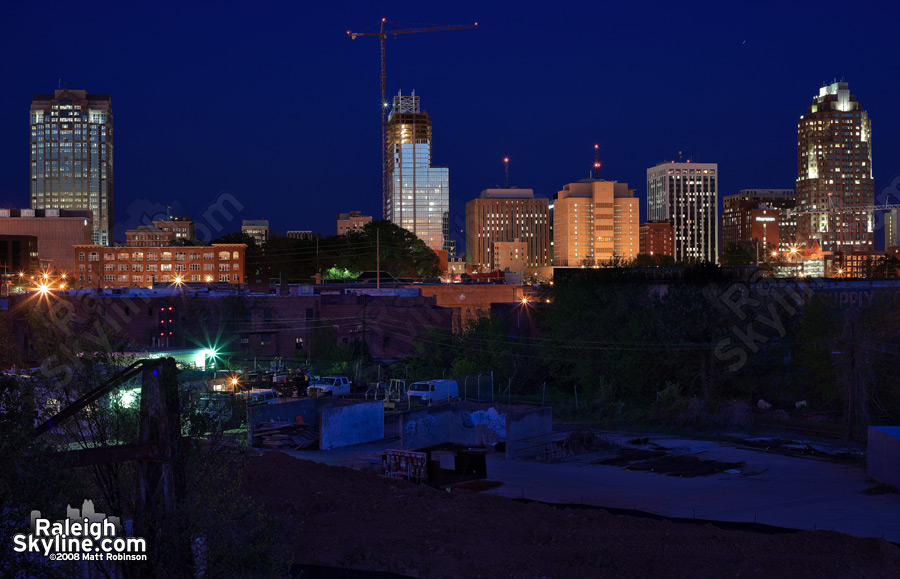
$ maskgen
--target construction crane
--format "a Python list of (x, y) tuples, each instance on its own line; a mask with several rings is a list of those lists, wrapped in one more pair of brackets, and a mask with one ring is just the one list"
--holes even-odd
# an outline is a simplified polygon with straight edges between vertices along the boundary
[(382, 17), (379, 32), (357, 32), (347, 31), (347, 35), (354, 40), (360, 37), (378, 37), (380, 41), (380, 57), (381, 73), (380, 77), (381, 101), (382, 147), (382, 179), (383, 199), (385, 199), (389, 189), (388, 182), (388, 160), (389, 156), (388, 149), (387, 113), (388, 106), (387, 97), (386, 62), (385, 41), (388, 36), (395, 36), (402, 34), (469, 29), (475, 29), (479, 26), (477, 22), (471, 25), (459, 25), (437, 26), (391, 30), (385, 30), (386, 19)]
[(837, 227), (834, 221), (837, 215), (847, 213), (872, 213), (876, 211), (887, 211), (900, 209), (900, 204), (891, 204), (886, 201), (883, 205), (875, 205), (847, 206), (836, 203), (836, 199), (830, 192), (828, 195), (828, 207), (820, 209), (798, 210), (788, 209), (786, 213), (789, 220), (792, 216), (811, 215), (828, 215), (828, 228), (831, 233), (837, 232), (838, 237), (836, 241), (838, 248), (845, 246), (846, 244), (845, 236), (846, 232), (843, 227)]

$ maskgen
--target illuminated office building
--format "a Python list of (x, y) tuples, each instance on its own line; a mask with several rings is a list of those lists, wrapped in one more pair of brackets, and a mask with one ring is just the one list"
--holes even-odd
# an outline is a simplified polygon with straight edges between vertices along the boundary
[(673, 162), (661, 163), (647, 170), (647, 189), (648, 221), (668, 221), (674, 229), (674, 259), (679, 262), (718, 262), (717, 176), (717, 163)]
[(449, 169), (432, 167), (432, 125), (428, 113), (420, 111), (420, 99), (414, 92), (406, 97), (399, 93), (393, 99), (393, 105), (388, 120), (388, 189), (385, 193), (384, 204), (384, 217), (418, 236), (427, 246), (436, 251), (445, 250), (452, 256), (455, 252), (455, 244), (449, 239)]
[(869, 117), (849, 90), (848, 82), (836, 82), (822, 88), (798, 123), (797, 178), (797, 210), (815, 212), (798, 215), (798, 232), (801, 243), (812, 238), (818, 240), (823, 251), (859, 251), (872, 250), (874, 241), (873, 216), (870, 211), (848, 211), (847, 208), (871, 206), (874, 202), (874, 183), (872, 169), (871, 123)]
[(32, 209), (90, 210), (92, 214), (94, 244), (109, 245), (113, 237), (113, 122), (110, 96), (106, 94), (90, 94), (83, 90), (62, 89), (50, 94), (35, 94), (31, 105), (30, 120), (30, 193)]

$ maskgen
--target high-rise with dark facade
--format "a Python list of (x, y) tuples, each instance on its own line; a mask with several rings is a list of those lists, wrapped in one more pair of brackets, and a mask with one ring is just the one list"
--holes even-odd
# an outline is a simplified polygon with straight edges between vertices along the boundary
[(110, 245), (113, 239), (113, 119), (110, 96), (106, 94), (90, 94), (83, 90), (62, 89), (50, 94), (35, 94), (31, 105), (30, 118), (30, 193), (32, 209), (90, 210), (92, 214), (93, 240), (95, 244)]
[(432, 124), (428, 113), (421, 111), (419, 98), (414, 91), (406, 97), (399, 93), (394, 98), (387, 129), (388, 165), (387, 189), (384, 196), (384, 218), (414, 233), (433, 251), (445, 250), (452, 256), (455, 252), (455, 245), (449, 238), (449, 169), (432, 167)]
[(668, 221), (674, 229), (674, 259), (680, 262), (695, 262), (700, 261), (717, 262), (718, 256), (717, 179), (717, 163), (672, 162), (661, 163), (647, 170), (647, 187), (648, 221)]
[(798, 123), (797, 178), (797, 209), (800, 213), (798, 221), (798, 231), (801, 243), (811, 239), (818, 240), (823, 251), (860, 251), (873, 249), (874, 234), (872, 213), (868, 211), (848, 211), (847, 208), (873, 205), (874, 199), (874, 185), (872, 167), (871, 121), (850, 90), (847, 82), (836, 82), (822, 88)]

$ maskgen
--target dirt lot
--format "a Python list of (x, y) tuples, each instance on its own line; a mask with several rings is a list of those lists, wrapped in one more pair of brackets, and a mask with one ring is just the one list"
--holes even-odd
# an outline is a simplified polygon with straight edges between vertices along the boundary
[(525, 504), (459, 489), (450, 492), (383, 478), (377, 475), (300, 460), (275, 451), (249, 457), (244, 474), (245, 492), (260, 503), (272, 517), (281, 519), (293, 535), (285, 538), (297, 563), (391, 572), (420, 578), (467, 577), (577, 578), (584, 577), (792, 577), (900, 577), (900, 548), (881, 539), (858, 539), (830, 531), (766, 534), (611, 514), (601, 510), (562, 509), (539, 504)]

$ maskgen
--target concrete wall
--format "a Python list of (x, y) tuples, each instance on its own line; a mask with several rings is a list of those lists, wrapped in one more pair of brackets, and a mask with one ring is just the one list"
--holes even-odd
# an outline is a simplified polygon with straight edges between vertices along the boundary
[(520, 437), (540, 434), (545, 426), (545, 415), (550, 418), (549, 409), (534, 409), (538, 411), (532, 418), (533, 410), (502, 404), (481, 404), (458, 402), (459, 403), (439, 404), (403, 413), (400, 418), (401, 445), (403, 449), (416, 449), (444, 443), (453, 443), (466, 446), (481, 447), (491, 446), (498, 442), (509, 440), (508, 431), (510, 416), (514, 416), (513, 422), (516, 432), (525, 433)]
[(871, 477), (884, 484), (900, 488), (900, 426), (887, 427), (881, 426), (870, 426), (868, 430), (868, 446), (867, 451), (868, 473)]
[(321, 410), (319, 423), (320, 441), (320, 448), (324, 450), (379, 440), (384, 438), (384, 410), (383, 401), (372, 401), (343, 406), (336, 406)]
[(529, 443), (518, 443), (521, 439), (548, 434), (552, 432), (552, 407), (542, 407), (515, 413), (507, 413), (506, 424), (506, 459), (516, 458), (516, 452), (519, 447), (525, 446)]
[(254, 425), (263, 422), (296, 422), (296, 416), (301, 416), (305, 424), (315, 426), (319, 424), (319, 415), (320, 411), (340, 406), (354, 405), (353, 401), (330, 397), (321, 398), (305, 398), (292, 401), (273, 404), (255, 405), (250, 408), (250, 424)]

